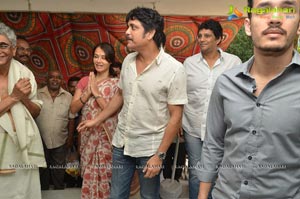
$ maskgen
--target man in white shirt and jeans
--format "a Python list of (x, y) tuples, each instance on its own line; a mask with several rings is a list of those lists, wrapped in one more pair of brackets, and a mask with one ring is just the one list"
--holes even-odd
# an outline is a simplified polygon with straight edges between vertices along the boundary
[(175, 136), (180, 131), (183, 106), (187, 102), (186, 85), (186, 76), (183, 65), (168, 54), (164, 52), (163, 47), (165, 43), (164, 24), (164, 19), (157, 11), (147, 8), (135, 8), (128, 13), (126, 20), (128, 27), (126, 33), (127, 47), (134, 52), (129, 54), (123, 62), (119, 84), (119, 88), (118, 92), (104, 110), (94, 120), (84, 121), (80, 124), (78, 130), (90, 127), (94, 125), (102, 122), (110, 115), (122, 108), (118, 118), (119, 120), (112, 142), (113, 146), (113, 155), (111, 191), (111, 199), (129, 198), (130, 184), (132, 177), (137, 168), (141, 187), (140, 192), (142, 198), (159, 199), (160, 176), (159, 176), (166, 153)]
[(235, 65), (241, 64), (241, 60), (236, 56), (222, 51), (218, 46), (222, 42), (223, 36), (223, 32), (222, 27), (219, 22), (211, 19), (210, 19), (200, 24), (198, 28), (198, 33), (197, 40), (201, 48), (201, 52), (192, 56), (187, 58), (184, 63), (187, 75), (187, 82), (188, 104), (184, 105), (183, 120), (183, 127), (186, 147), (189, 163), (189, 197), (193, 199), (197, 198), (200, 183), (195, 170), (200, 159), (203, 141), (205, 136), (206, 128), (206, 119), (209, 101), (213, 87), (218, 76), (228, 69)]

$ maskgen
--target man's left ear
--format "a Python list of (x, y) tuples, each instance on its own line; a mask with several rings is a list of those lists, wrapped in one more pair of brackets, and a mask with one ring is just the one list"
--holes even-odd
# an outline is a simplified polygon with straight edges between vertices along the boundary
[(251, 36), (251, 27), (250, 29), (251, 22), (249, 18), (247, 18), (244, 20), (244, 24), (245, 32), (247, 36)]
[(154, 39), (153, 38), (154, 36), (156, 31), (154, 29), (149, 31), (148, 30), (147, 36), (148, 40)]
[(217, 38), (217, 45), (221, 45), (220, 44), (223, 40), (224, 36), (221, 36), (221, 38), (220, 36), (218, 40)]

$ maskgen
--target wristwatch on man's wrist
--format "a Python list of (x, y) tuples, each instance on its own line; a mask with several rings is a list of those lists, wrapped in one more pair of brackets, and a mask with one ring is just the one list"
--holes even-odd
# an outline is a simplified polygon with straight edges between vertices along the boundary
[(156, 154), (159, 158), (159, 159), (163, 161), (164, 159), (165, 161), (166, 156), (166, 152), (158, 152), (160, 151), (156, 152)]

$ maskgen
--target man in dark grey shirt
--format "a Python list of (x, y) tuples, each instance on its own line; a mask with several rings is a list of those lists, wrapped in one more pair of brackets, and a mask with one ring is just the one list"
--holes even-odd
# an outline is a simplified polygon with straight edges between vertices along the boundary
[(300, 0), (256, 0), (252, 1), (248, 0), (248, 7), (253, 8), (292, 8), (296, 11), (289, 13), (281, 11), (259, 14), (252, 10), (245, 22), (245, 33), (252, 38), (254, 47), (254, 56), (247, 62), (224, 73), (217, 81), (211, 97), (207, 120), (207, 131), (202, 152), (201, 161), (198, 166), (200, 185), (199, 199), (206, 199), (212, 182), (217, 180), (212, 195), (214, 199), (287, 199), (291, 198), (296, 199), (300, 198), (300, 56), (294, 49), (293, 39), (300, 33), (300, 18), (299, 14)]

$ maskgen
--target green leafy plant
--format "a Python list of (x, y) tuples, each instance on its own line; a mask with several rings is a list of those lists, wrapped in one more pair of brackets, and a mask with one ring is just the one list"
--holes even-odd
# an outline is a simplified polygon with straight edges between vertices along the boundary
[(242, 61), (243, 62), (247, 61), (253, 54), (253, 46), (251, 38), (248, 37), (245, 33), (244, 27), (242, 28), (241, 28), (235, 38), (226, 51), (227, 52), (238, 56)]

